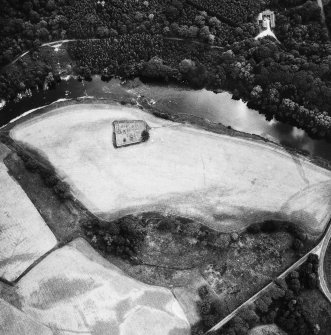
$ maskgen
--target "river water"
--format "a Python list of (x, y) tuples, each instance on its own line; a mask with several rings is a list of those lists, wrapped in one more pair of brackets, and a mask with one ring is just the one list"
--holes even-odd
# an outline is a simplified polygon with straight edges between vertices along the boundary
[(5, 124), (27, 111), (36, 108), (49, 104), (59, 99), (67, 98), (68, 99), (86, 96), (98, 98), (114, 98), (119, 99), (131, 97), (144, 96), (158, 109), (171, 113), (184, 113), (202, 117), (214, 122), (221, 123), (234, 129), (263, 136), (281, 144), (307, 151), (313, 155), (319, 156), (331, 161), (331, 143), (321, 140), (313, 140), (302, 130), (273, 120), (269, 122), (261, 115), (257, 111), (247, 108), (246, 104), (241, 101), (232, 100), (230, 94), (226, 92), (216, 94), (206, 90), (193, 90), (177, 87), (173, 85), (142, 84), (135, 87), (128, 87), (121, 85), (120, 81), (115, 79), (106, 84), (97, 75), (92, 82), (79, 82), (71, 78), (67, 81), (63, 81), (53, 90), (36, 92), (30, 97), (24, 98), (17, 102), (7, 103), (0, 111), (0, 126)]

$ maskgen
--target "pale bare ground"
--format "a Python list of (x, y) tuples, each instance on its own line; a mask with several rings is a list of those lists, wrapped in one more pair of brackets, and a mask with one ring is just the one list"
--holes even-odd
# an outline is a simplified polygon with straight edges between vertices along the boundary
[(9, 174), (3, 160), (10, 150), (4, 145), (0, 143), (0, 277), (12, 282), (27, 269), (32, 264), (43, 255), (54, 247), (57, 242), (55, 237), (47, 226), (38, 212), (22, 189)]
[(0, 334), (7, 335), (53, 335), (52, 331), (47, 327), (37, 322), (30, 317), (25, 314), (6, 302), (0, 298)]
[[(94, 213), (108, 219), (118, 217), (125, 214), (149, 210), (158, 210), (199, 220), (223, 232), (240, 231), (252, 223), (269, 219), (289, 220), (302, 226), (313, 235), (319, 235), (330, 218), (331, 200), (331, 172), (313, 164), (303, 157), (298, 157), (275, 145), (217, 134), (188, 126), (159, 119), (139, 109), (113, 105), (88, 104), (62, 107), (18, 125), (11, 131), (11, 137), (38, 150), (47, 157), (61, 175), (72, 187), (74, 194)], [(112, 121), (125, 119), (145, 120), (152, 128), (150, 132), (150, 140), (146, 143), (125, 148), (115, 149), (112, 144)]]
[(110, 334), (131, 335), (166, 335), (172, 332), (172, 334), (189, 335), (189, 325), (184, 313), (176, 299), (168, 289), (144, 284), (129, 277), (116, 267), (104, 259), (83, 239), (77, 239), (72, 243), (50, 254), (19, 281), (17, 291), (21, 298), (22, 310), (36, 320), (47, 325), (58, 334), (68, 335), (74, 333), (80, 333), (98, 335)]
[(287, 335), (287, 333), (280, 329), (277, 325), (273, 324), (268, 324), (270, 325), (266, 325), (258, 326), (250, 330), (248, 334), (251, 335)]

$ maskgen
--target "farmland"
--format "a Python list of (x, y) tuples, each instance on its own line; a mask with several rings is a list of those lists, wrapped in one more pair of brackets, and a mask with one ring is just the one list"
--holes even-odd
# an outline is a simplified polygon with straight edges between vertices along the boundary
[[(81, 217), (75, 206), (68, 205), (71, 198), (66, 196), (62, 201), (76, 212), (73, 218), (78, 233), (83, 231), (90, 244), (112, 264), (142, 283), (171, 289), (182, 308), (189, 324), (193, 327), (200, 324), (199, 306), (201, 299), (198, 293), (201, 287), (208, 287), (222, 308), (204, 323), (204, 330), (212, 326), (255, 293), (298, 259), (300, 253), (321, 235), (329, 219), (330, 196), (329, 171), (311, 164), (305, 157), (287, 151), (273, 144), (262, 143), (257, 140), (234, 137), (213, 133), (183, 124), (160, 119), (139, 109), (113, 104), (74, 104), (66, 103), (51, 109), (45, 114), (39, 111), (36, 116), (32, 114), (11, 126), (10, 135), (21, 149), (33, 154), (34, 158), (52, 167), (60, 180), (70, 187), (70, 193), (98, 219)], [(116, 120), (142, 120), (148, 124), (150, 135), (149, 140), (138, 145), (116, 149), (112, 143), (113, 125)], [(46, 187), (34, 176), (28, 177), (23, 167), (12, 159), (7, 163), (14, 175), (24, 177), (19, 182), (34, 198), (38, 198), (36, 191)], [(64, 228), (60, 221), (46, 215), (45, 219), (57, 236)], [(82, 330), (73, 316), (66, 327)], [(51, 212), (56, 213), (62, 204), (50, 201)], [(35, 203), (38, 208), (48, 208), (40, 197)], [(46, 312), (34, 316), (40, 319), (53, 317)], [(47, 258), (55, 262), (60, 256), (54, 252)], [(36, 190), (24, 181), (35, 180)], [(91, 318), (86, 329), (95, 329)], [(269, 178), (274, 169), (278, 171), (273, 180)], [(20, 296), (26, 296), (21, 287)], [(42, 272), (48, 271), (41, 266)], [(75, 231), (69, 231), (74, 237)], [(22, 281), (29, 277), (33, 270)]]
[(0, 319), (1, 317), (0, 332), (1, 334), (12, 335), (48, 335), (53, 335), (51, 329), (34, 320), (22, 312), (11, 305), (0, 299)]
[[(138, 109), (106, 105), (65, 106), (16, 126), (11, 132), (11, 138), (39, 151), (54, 166), (58, 173), (71, 187), (74, 194), (87, 208), (100, 217), (108, 220), (131, 213), (150, 210), (159, 210), (201, 221), (222, 232), (242, 231), (250, 224), (272, 219), (289, 221), (299, 225), (311, 235), (317, 237), (323, 232), (330, 215), (330, 172), (308, 162), (305, 158), (288, 153), (277, 146), (210, 133), (202, 130), (158, 119)], [(112, 122), (118, 118), (131, 120), (138, 119), (145, 120), (151, 128), (149, 141), (140, 145), (119, 150), (112, 147)]]
[(84, 240), (78, 239), (48, 256), (18, 283), (18, 293), (21, 297), (22, 303), (22, 309), (25, 313), (47, 325), (54, 331), (58, 331), (62, 334), (68, 334), (72, 332), (94, 334), (103, 334), (107, 330), (114, 334), (128, 335), (133, 334), (145, 335), (162, 334), (166, 335), (173, 331), (177, 334), (189, 334), (188, 324), (181, 308), (169, 290), (140, 283), (128, 277), (117, 268), (100, 257)]
[[(8, 296), (23, 312), (54, 330), (65, 333), (69, 331), (103, 334), (105, 328), (116, 334), (154, 334), (159, 327), (167, 334), (185, 334), (212, 327), (285, 270), (313, 245), (324, 230), (329, 219), (330, 200), (330, 171), (311, 163), (307, 158), (271, 143), (266, 143), (248, 136), (235, 137), (231, 132), (217, 132), (216, 125), (209, 125), (216, 133), (189, 125), (158, 118), (140, 109), (112, 103), (81, 104), (65, 102), (28, 115), (6, 127), (7, 135), (6, 168), (24, 190), (61, 244), (31, 269), (18, 281), (13, 299)], [(138, 120), (149, 129), (149, 140), (138, 145), (116, 148), (113, 144), (114, 123), (118, 120), (122, 122)], [(206, 304), (202, 293), (205, 289), (213, 297), (212, 315), (201, 314), (201, 306)]]
[[(1, 277), (9, 281), (14, 281), (31, 265), (47, 252), (57, 245), (56, 239), (45, 223), (40, 215), (29, 199), (23, 191), (9, 174), (3, 160), (11, 151), (1, 143), (0, 148), (0, 189), (3, 196), (1, 204), (0, 215), (0, 269)], [(38, 239), (39, 243), (34, 242)], [(18, 202), (21, 205), (17, 206)]]

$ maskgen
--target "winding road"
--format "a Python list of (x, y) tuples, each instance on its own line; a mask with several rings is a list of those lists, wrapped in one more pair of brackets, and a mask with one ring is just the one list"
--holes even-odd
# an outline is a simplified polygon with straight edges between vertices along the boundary
[[(91, 38), (93, 39), (67, 39), (54, 41), (45, 43), (40, 46), (41, 47), (49, 46), (53, 47), (56, 45), (61, 45), (64, 43), (72, 42), (76, 41), (91, 40), (89, 41), (100, 40), (96, 38)], [(10, 64), (6, 65), (6, 67), (7, 67), (14, 64), (20, 59), (26, 55), (29, 54), (31, 50), (27, 50), (29, 51), (26, 51), (14, 59)]]

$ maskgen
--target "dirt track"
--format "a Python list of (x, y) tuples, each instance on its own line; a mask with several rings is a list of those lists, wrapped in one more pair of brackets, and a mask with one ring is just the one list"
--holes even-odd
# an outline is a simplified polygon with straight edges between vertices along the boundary
[[(10, 133), (13, 138), (37, 149), (47, 157), (63, 177), (71, 185), (76, 196), (91, 210), (100, 216), (110, 218), (144, 210), (160, 210), (201, 220), (222, 231), (237, 231), (242, 230), (251, 223), (268, 219), (284, 219), (303, 225), (311, 234), (318, 235), (323, 231), (330, 217), (331, 201), (331, 172), (310, 163), (305, 158), (296, 156), (270, 144), (220, 135), (159, 119), (138, 109), (107, 105), (88, 105), (84, 104), (60, 108), (16, 126)], [(144, 119), (152, 127), (150, 142), (116, 150), (112, 145), (112, 121), (119, 119)]]

